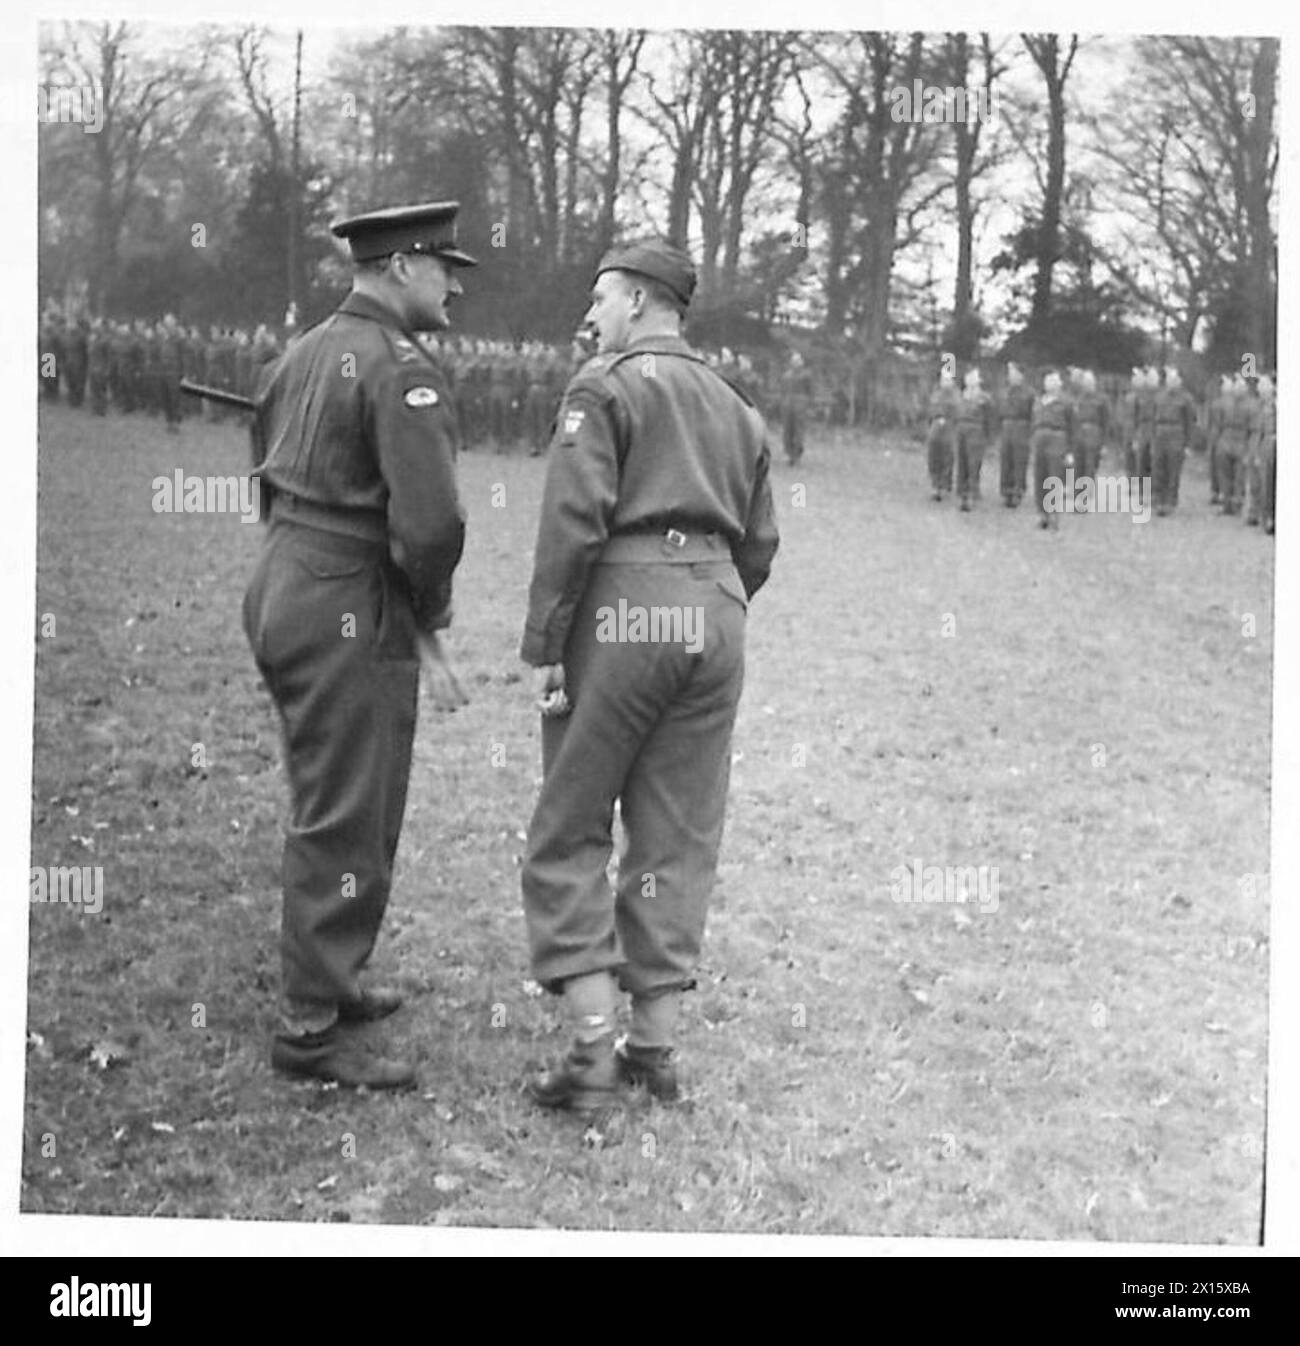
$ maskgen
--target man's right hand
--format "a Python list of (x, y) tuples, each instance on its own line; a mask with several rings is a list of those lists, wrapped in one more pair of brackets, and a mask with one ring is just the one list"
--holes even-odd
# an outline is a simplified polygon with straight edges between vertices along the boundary
[(422, 666), (428, 680), (428, 686), (435, 705), (440, 710), (453, 711), (467, 704), (469, 700), (442, 645), (439, 632), (421, 633), (418, 640)]

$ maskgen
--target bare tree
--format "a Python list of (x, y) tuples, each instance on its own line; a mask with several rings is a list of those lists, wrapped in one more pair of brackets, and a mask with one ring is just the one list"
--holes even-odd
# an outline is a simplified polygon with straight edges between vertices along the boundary
[(891, 287), (896, 253), (917, 238), (925, 212), (949, 185), (930, 172), (937, 150), (938, 128), (917, 117), (895, 117), (898, 89), (909, 89), (931, 69), (924, 34), (861, 33), (817, 41), (807, 48), (841, 100), (839, 115), (816, 168), (820, 210), (826, 226), (825, 327), (838, 335), (852, 319), (863, 357), (869, 364), (883, 352), (889, 331)]
[(1042, 195), (1035, 246), (1035, 272), (1030, 323), (1041, 324), (1050, 313), (1054, 269), (1061, 256), (1061, 214), (1066, 172), (1066, 115), (1065, 88), (1079, 45), (1078, 34), (1070, 35), (1063, 54), (1060, 34), (1022, 34), (1022, 41), (1042, 76), (1047, 100), (1048, 138), (1045, 169), (1040, 176)]
[[(953, 137), (953, 186), (956, 210), (957, 258), (950, 345), (963, 358), (973, 355), (977, 338), (974, 304), (974, 233), (979, 206), (974, 193), (976, 179), (994, 166), (997, 158), (987, 153), (981, 158), (980, 147), (986, 114), (991, 115), (996, 82), (1007, 67), (998, 61), (989, 33), (979, 34), (979, 99), (973, 112), (969, 104), (951, 122)], [(965, 32), (945, 35), (939, 60), (956, 89), (972, 91), (971, 45)]]
[(604, 30), (600, 37), (604, 79), (606, 128), (604, 161), (601, 174), (601, 205), (595, 250), (601, 254), (612, 245), (616, 230), (616, 208), (622, 181), (622, 113), (627, 92), (636, 73), (646, 35), (644, 30)]
[(185, 53), (146, 55), (140, 49), (135, 30), (126, 23), (66, 23), (59, 42), (48, 51), (44, 62), (49, 78), (98, 91), (103, 120), (98, 134), (82, 137), (74, 152), (86, 156), (91, 195), (87, 216), (95, 225), (88, 232), (88, 300), (93, 310), (101, 307), (105, 291), (118, 270), (124, 227), (139, 202), (150, 172), (175, 150), (189, 127), (201, 121), (215, 95), (205, 84), (210, 53), (206, 40)]

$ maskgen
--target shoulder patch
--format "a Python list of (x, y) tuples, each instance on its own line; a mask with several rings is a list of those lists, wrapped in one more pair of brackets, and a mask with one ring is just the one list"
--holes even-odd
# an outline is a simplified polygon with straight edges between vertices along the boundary
[(585, 410), (581, 408), (574, 408), (565, 410), (562, 426), (562, 432), (567, 438), (576, 435), (585, 419)]
[(435, 406), (439, 401), (438, 392), (433, 388), (426, 385), (419, 385), (406, 390), (403, 399), (406, 406), (414, 408), (423, 408)]

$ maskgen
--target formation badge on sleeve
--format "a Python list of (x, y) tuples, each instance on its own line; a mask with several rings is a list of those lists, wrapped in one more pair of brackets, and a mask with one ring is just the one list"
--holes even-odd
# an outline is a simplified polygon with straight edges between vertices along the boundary
[(569, 410), (565, 413), (563, 424), (563, 434), (567, 437), (575, 436), (582, 424), (585, 417), (585, 411), (581, 408)]
[(409, 389), (405, 392), (403, 400), (408, 407), (417, 408), (431, 407), (437, 404), (439, 400), (436, 390), (432, 387), (421, 385)]

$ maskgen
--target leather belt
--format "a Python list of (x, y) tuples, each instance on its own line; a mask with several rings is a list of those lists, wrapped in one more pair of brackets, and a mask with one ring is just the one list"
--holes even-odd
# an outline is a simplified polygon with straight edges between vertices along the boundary
[(674, 527), (655, 532), (633, 532), (618, 534), (609, 538), (599, 558), (601, 564), (654, 563), (685, 564), (711, 560), (731, 560), (730, 542), (720, 533), (687, 533)]
[(386, 543), (388, 539), (386, 516), (381, 511), (343, 508), (322, 505), (278, 490), (274, 494), (270, 517), (308, 527), (373, 543)]

